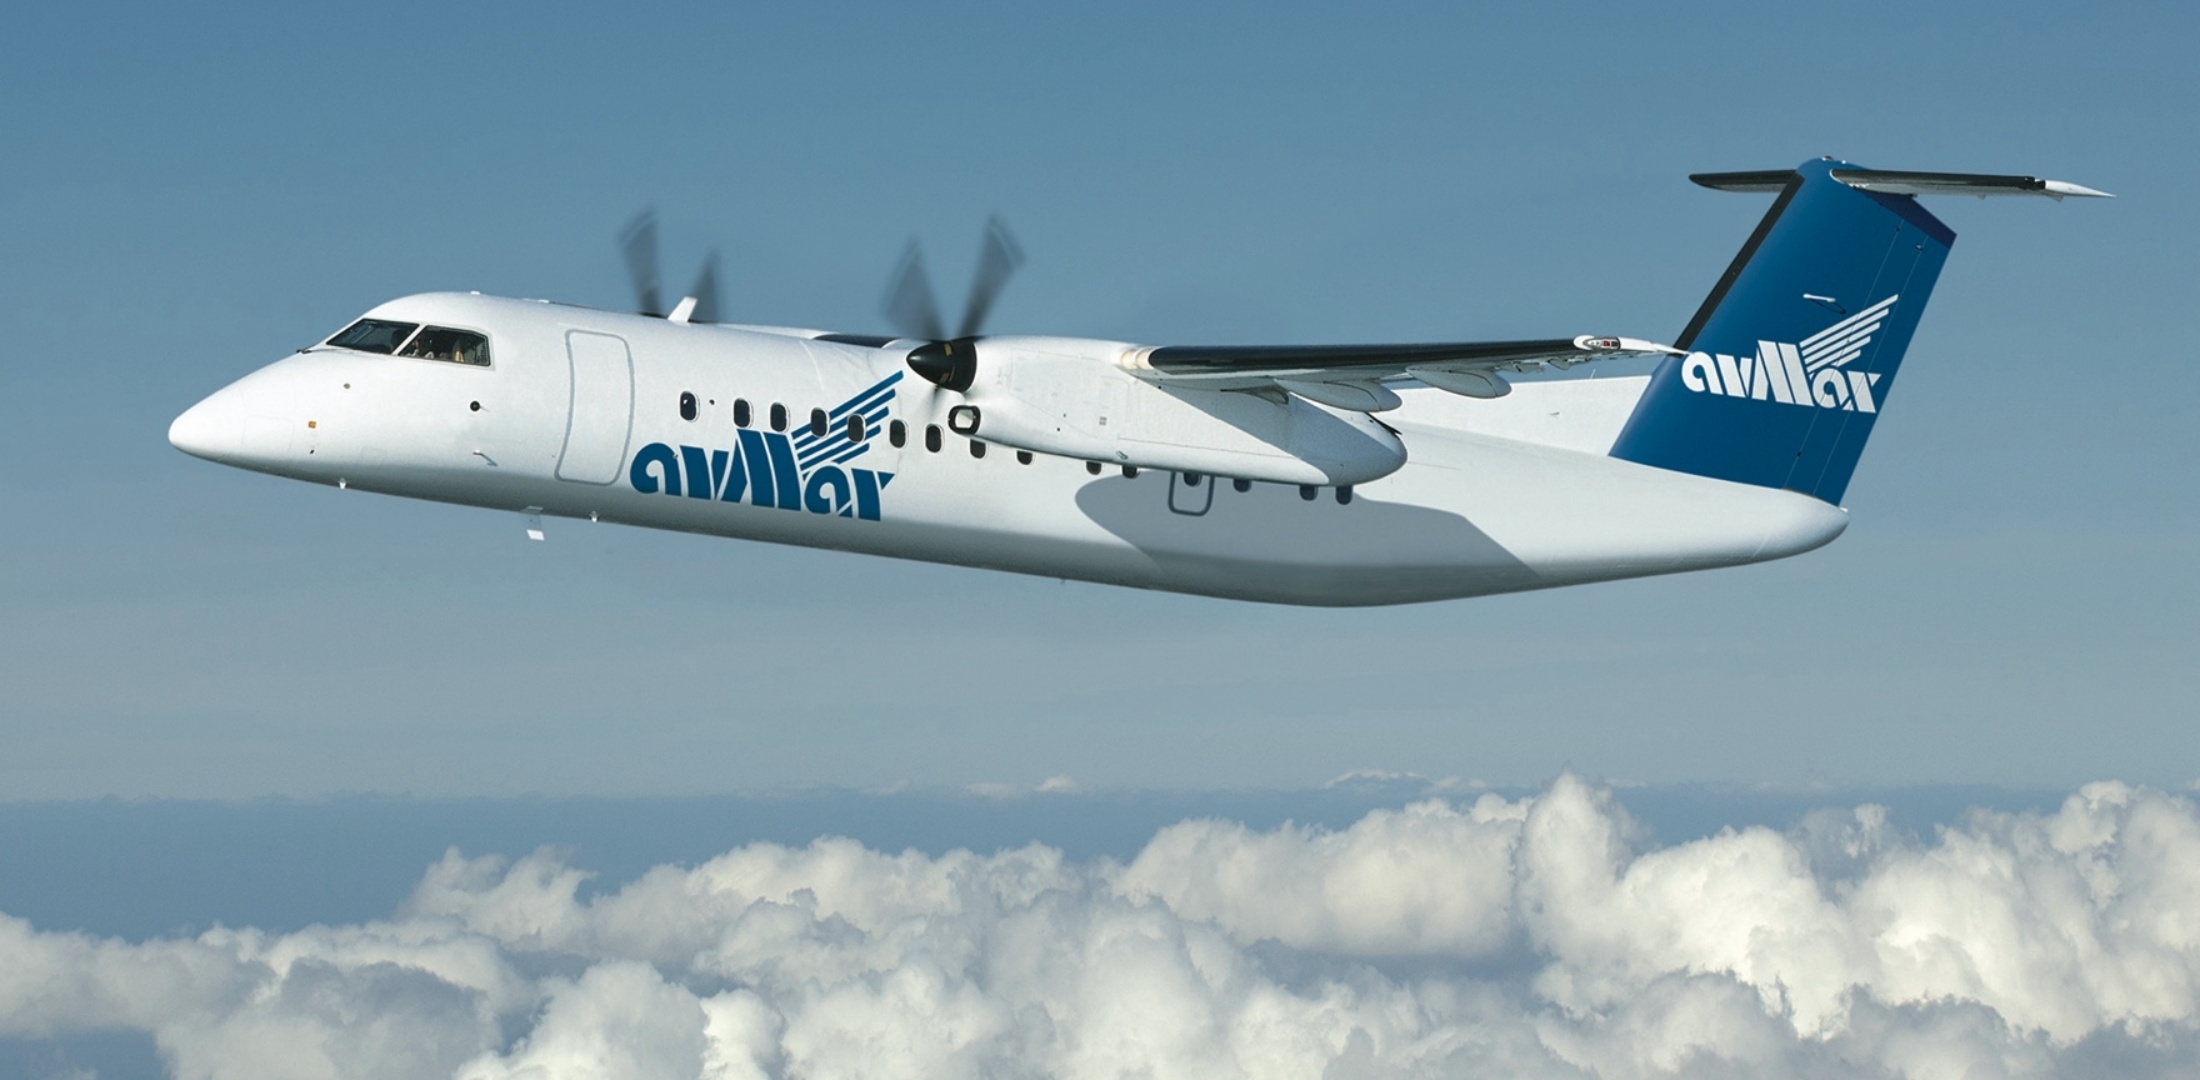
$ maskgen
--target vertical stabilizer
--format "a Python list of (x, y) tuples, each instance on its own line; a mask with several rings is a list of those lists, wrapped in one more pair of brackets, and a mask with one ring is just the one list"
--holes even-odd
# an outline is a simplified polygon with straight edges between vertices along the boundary
[(1686, 353), (1663, 362), (1611, 450), (1613, 456), (1652, 466), (1761, 486), (1795, 490), (1838, 504), (1891, 390), (1899, 366), (1955, 235), (1910, 195), (1855, 179), (1880, 176), (1947, 176), (1953, 174), (1882, 174), (1823, 159), (1787, 172), (1704, 174), (1691, 179), (1724, 190), (1779, 192), (1774, 204), (1675, 344)]

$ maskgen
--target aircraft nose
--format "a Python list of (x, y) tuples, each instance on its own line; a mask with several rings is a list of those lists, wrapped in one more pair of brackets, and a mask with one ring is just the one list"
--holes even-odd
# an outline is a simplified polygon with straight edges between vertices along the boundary
[(168, 439), (174, 447), (188, 454), (213, 461), (224, 461), (236, 457), (242, 442), (244, 417), (234, 389), (225, 389), (206, 398), (176, 417), (168, 430)]

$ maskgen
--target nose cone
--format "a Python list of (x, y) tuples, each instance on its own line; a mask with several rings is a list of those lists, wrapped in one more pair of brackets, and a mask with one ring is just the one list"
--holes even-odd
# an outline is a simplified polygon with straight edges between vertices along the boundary
[(168, 437), (173, 446), (187, 454), (218, 462), (227, 462), (235, 459), (241, 447), (244, 417), (233, 390), (224, 390), (206, 398), (177, 417), (170, 426)]

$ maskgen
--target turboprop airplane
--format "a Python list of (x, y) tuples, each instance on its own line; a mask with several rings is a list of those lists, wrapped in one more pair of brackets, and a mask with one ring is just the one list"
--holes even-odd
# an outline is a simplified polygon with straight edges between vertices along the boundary
[[(896, 338), (714, 322), (714, 273), (668, 312), (657, 314), (652, 225), (630, 234), (640, 314), (452, 292), (390, 300), (324, 341), (254, 372), (182, 413), (168, 433), (179, 450), (223, 464), (339, 487), (519, 512), (539, 540), (542, 517), (576, 518), (1256, 601), (1343, 606), (1429, 601), (1769, 561), (1822, 547), (1846, 528), (1842, 499), (1955, 235), (1916, 200), (1934, 194), (2104, 196), (2080, 185), (2015, 176), (1879, 171), (1828, 159), (1787, 170), (1694, 175), (1708, 189), (1776, 194), (1773, 205), (1673, 344), (1593, 334), (1529, 341), (1381, 345), (1221, 347), (979, 334), (984, 318), (1020, 256), (998, 223), (988, 232), (972, 297), (956, 333), (946, 333), (914, 246), (889, 297)], [(1511, 374), (1633, 357), (1662, 357), (1650, 376), (1509, 382)]]

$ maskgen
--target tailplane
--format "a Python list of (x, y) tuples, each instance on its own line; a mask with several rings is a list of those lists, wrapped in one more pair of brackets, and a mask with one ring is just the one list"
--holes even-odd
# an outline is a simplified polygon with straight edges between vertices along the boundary
[(1675, 343), (1685, 353), (1661, 364), (1610, 453), (1637, 463), (1737, 482), (1793, 490), (1839, 504), (1952, 243), (1954, 232), (1916, 202), (1925, 194), (2101, 196), (2105, 193), (2067, 183), (2016, 176), (1882, 171), (1821, 159), (1789, 171), (1699, 174), (1690, 179), (1714, 190), (1778, 193), (1774, 204)]

